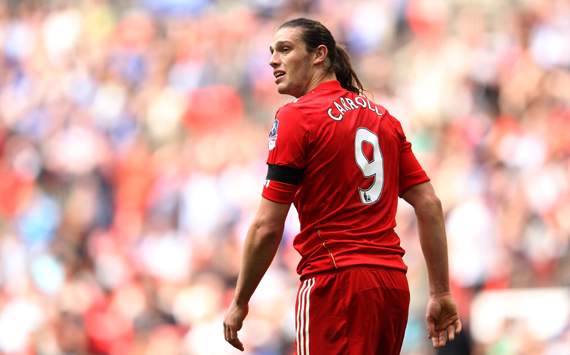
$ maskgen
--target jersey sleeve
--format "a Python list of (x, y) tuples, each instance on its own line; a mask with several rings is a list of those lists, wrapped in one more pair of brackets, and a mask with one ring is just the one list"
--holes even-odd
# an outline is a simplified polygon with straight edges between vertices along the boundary
[(412, 150), (411, 143), (407, 140), (400, 123), (396, 120), (396, 126), (401, 138), (400, 160), (399, 165), (400, 170), (399, 177), (399, 197), (410, 188), (418, 184), (430, 181), (429, 177), (419, 163)]
[(271, 130), (269, 134), (269, 151), (267, 160), (268, 170), (265, 184), (263, 189), (262, 196), (267, 199), (279, 203), (291, 203), (301, 182), (306, 162), (306, 152), (308, 131), (306, 127), (300, 111), (288, 105), (281, 108), (277, 113)]

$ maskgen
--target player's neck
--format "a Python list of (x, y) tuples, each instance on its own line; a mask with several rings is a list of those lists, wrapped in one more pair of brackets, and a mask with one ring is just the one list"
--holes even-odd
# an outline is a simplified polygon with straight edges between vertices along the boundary
[(310, 92), (316, 88), (319, 85), (324, 82), (333, 80), (337, 80), (336, 75), (333, 71), (332, 73), (317, 73), (315, 74), (310, 82), (305, 94)]

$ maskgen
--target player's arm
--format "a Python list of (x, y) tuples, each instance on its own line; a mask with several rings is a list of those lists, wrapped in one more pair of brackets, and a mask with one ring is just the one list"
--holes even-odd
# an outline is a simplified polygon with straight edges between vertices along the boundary
[(435, 347), (439, 347), (454, 339), (456, 333), (461, 332), (461, 323), (458, 316), (456, 306), (451, 296), (449, 285), (448, 262), (447, 245), (442, 207), (440, 200), (436, 195), (430, 182), (425, 182), (411, 187), (402, 194), (403, 198), (413, 206), (417, 219), (421, 246), (427, 267), (430, 291), (430, 298), (426, 313), (429, 334)]
[(431, 183), (428, 182), (416, 185), (407, 190), (402, 196), (405, 200), (413, 206), (417, 218), (421, 245), (427, 264), (430, 289), (430, 293), (435, 295), (449, 293), (448, 261), (446, 237), (441, 203), (435, 193)]
[(278, 203), (262, 198), (259, 208), (247, 234), (244, 247), (242, 263), (237, 282), (234, 298), (224, 321), (224, 334), (226, 341), (239, 350), (244, 351), (243, 346), (237, 335), (237, 331), (241, 329), (243, 321), (248, 313), (248, 304), (251, 297), (272, 261), (282, 238), (284, 223), (291, 204)]

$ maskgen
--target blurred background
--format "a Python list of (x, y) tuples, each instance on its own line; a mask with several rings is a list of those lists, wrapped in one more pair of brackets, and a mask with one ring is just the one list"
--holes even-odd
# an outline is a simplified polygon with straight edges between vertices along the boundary
[[(430, 176), (444, 204), (449, 243), (451, 279), (465, 328), (460, 338), (439, 354), (542, 355), (570, 355), (570, 0), (495, 1), (362, 0), (350, 1), (257, 0), (31, 1), (2, 0), (0, 10), (0, 354), (175, 354), (208, 355), (237, 353), (223, 340), (222, 319), (233, 294), (246, 229), (257, 207), (266, 171), (267, 137), (276, 109), (291, 98), (277, 95), (269, 63), (269, 44), (274, 30), (282, 21), (301, 15), (321, 20), (350, 51), (353, 63), (370, 96), (400, 119), (419, 159)], [(298, 281), (295, 269), (298, 258), (290, 243), (300, 227), (292, 210), (278, 256), (253, 298), (242, 335), (248, 355), (294, 354), (294, 302)], [(397, 229), (405, 249), (413, 297), (403, 355), (434, 354), (425, 332), (423, 316), (428, 293), (424, 261), (419, 247), (413, 210), (401, 202)]]

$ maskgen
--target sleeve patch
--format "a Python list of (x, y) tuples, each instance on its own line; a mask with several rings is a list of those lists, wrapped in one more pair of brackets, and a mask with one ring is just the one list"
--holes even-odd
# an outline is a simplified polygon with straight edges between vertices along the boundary
[(275, 119), (273, 123), (273, 125), (269, 133), (269, 140), (268, 144), (269, 150), (273, 150), (275, 148), (277, 139), (279, 123), (279, 119)]

